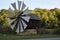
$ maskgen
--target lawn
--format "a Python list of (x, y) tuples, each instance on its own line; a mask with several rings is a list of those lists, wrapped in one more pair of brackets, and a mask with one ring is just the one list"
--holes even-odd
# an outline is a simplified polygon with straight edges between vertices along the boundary
[(34, 38), (32, 39), (39, 38), (47, 38), (56, 37), (60, 37), (60, 35), (13, 35), (9, 34), (11, 35), (5, 34), (0, 34), (0, 40), (18, 40), (22, 39), (20, 40), (25, 39), (30, 39)]

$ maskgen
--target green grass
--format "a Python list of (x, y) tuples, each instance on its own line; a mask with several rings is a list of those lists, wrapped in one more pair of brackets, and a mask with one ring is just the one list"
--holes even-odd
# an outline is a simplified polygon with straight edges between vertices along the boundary
[(30, 39), (35, 38), (33, 39), (38, 38), (47, 38), (56, 37), (60, 37), (60, 35), (10, 35), (4, 34), (0, 34), (0, 40), (18, 40), (22, 39), (20, 40), (25, 39)]

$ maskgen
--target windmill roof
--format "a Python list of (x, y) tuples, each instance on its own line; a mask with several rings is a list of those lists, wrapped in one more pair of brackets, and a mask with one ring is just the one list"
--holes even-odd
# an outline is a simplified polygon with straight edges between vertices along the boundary
[(30, 18), (36, 20), (40, 20), (40, 19), (37, 15), (33, 14), (29, 14)]

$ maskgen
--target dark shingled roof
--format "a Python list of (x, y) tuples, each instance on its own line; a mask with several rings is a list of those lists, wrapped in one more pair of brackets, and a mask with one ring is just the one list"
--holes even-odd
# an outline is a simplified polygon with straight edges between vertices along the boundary
[(36, 20), (40, 20), (40, 19), (37, 15), (33, 14), (29, 14), (29, 16), (32, 18), (30, 19)]

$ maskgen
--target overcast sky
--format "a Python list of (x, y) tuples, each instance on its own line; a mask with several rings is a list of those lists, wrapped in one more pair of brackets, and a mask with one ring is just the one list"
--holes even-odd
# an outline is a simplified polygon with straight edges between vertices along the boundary
[[(54, 8), (60, 8), (60, 0), (21, 0), (19, 1), (24, 1), (24, 3), (30, 8), (28, 9), (40, 8), (45, 8), (49, 9)], [(8, 9), (11, 5), (11, 3), (16, 2), (18, 1), (16, 0), (0, 0), (0, 9)]]

